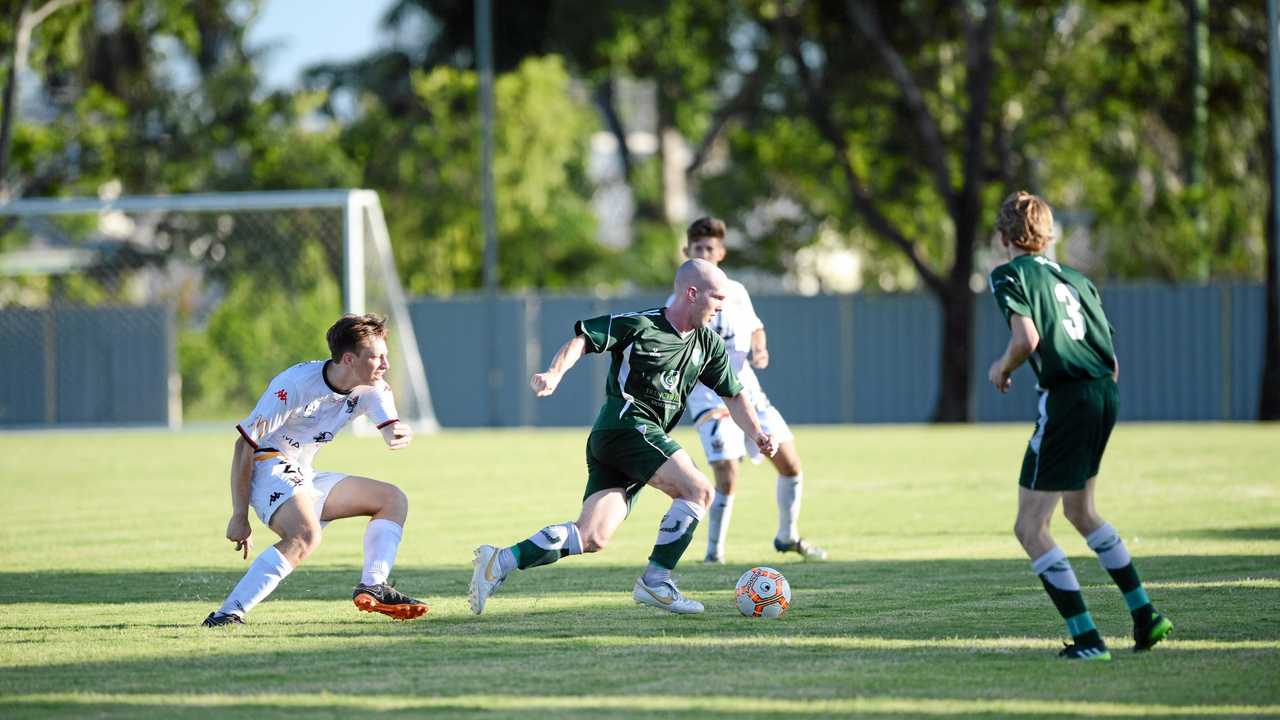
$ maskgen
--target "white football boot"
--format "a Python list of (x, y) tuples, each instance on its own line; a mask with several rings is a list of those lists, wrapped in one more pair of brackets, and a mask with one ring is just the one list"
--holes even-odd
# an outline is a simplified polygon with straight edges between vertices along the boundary
[(506, 576), (503, 572), (499, 560), (500, 548), (489, 545), (482, 545), (475, 549), (474, 554), (472, 579), (469, 587), (468, 598), (470, 609), (477, 615), (483, 612), (486, 601), (498, 588), (504, 581)]
[(672, 581), (667, 580), (654, 587), (645, 584), (642, 578), (637, 578), (633, 590), (633, 598), (637, 603), (647, 605), (677, 614), (698, 614), (704, 611), (703, 603), (684, 597)]

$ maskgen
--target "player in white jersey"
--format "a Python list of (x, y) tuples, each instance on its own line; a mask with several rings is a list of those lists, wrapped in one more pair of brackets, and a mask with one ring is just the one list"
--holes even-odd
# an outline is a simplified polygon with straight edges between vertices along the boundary
[(247, 559), (253, 544), (247, 509), (252, 506), (259, 518), (282, 539), (258, 555), (219, 609), (209, 614), (203, 624), (208, 627), (242, 624), (244, 615), (268, 596), (289, 573), (319, 546), (322, 526), (335, 519), (370, 516), (364, 539), (365, 560), (362, 576), (353, 593), (353, 602), (361, 611), (381, 613), (405, 621), (426, 614), (428, 606), (395, 590), (387, 581), (401, 539), (408, 506), (406, 495), (396, 486), (369, 478), (335, 472), (315, 472), (312, 459), (351, 419), (364, 415), (379, 429), (391, 450), (405, 448), (412, 440), (412, 429), (398, 419), (391, 390), (382, 378), (388, 368), (385, 321), (376, 315), (344, 315), (326, 333), (332, 359), (300, 363), (275, 376), (251, 414), (239, 423), (231, 474), (232, 515), (225, 535)]
[[(733, 369), (748, 393), (761, 427), (780, 445), (777, 454), (770, 458), (777, 471), (776, 494), (780, 522), (773, 546), (780, 552), (796, 552), (806, 559), (825, 560), (827, 552), (800, 537), (798, 522), (801, 502), (803, 475), (794, 437), (782, 416), (767, 398), (753, 369), (762, 369), (768, 366), (767, 341), (763, 323), (755, 312), (748, 292), (741, 283), (730, 280), (726, 287), (726, 303), (712, 325), (724, 340)], [(688, 404), (708, 460), (715, 473), (716, 492), (708, 514), (708, 545), (704, 562), (723, 563), (726, 537), (742, 458), (749, 454), (754, 463), (761, 460), (760, 454), (745, 442), (742, 431), (733, 422), (725, 422), (728, 412), (721, 398), (699, 384), (690, 396)], [(717, 218), (704, 217), (693, 222), (687, 230), (686, 256), (719, 264), (725, 257), (725, 224)]]

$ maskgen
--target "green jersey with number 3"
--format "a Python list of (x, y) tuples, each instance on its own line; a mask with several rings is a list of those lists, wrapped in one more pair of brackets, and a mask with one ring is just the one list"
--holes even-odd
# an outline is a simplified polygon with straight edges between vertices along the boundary
[(1115, 368), (1115, 354), (1112, 341), (1113, 329), (1104, 313), (1099, 293), (1090, 280), (1079, 272), (1040, 255), (1021, 255), (991, 272), (990, 283), (996, 303), (1008, 322), (1014, 314), (1031, 318), (1040, 336), (1040, 342), (1030, 361), (1040, 386), (1047, 389), (1065, 382), (1110, 376)]
[(742, 387), (731, 369), (722, 338), (708, 326), (700, 327), (682, 336), (665, 317), (664, 307), (644, 311), (602, 316), (580, 321), (575, 326), (575, 333), (584, 336), (587, 352), (597, 353), (610, 352), (612, 356), (606, 387), (606, 401), (593, 426), (594, 430), (632, 429), (650, 422), (669, 434), (681, 417), (690, 391), (700, 381), (723, 397), (731, 397), (741, 392)]

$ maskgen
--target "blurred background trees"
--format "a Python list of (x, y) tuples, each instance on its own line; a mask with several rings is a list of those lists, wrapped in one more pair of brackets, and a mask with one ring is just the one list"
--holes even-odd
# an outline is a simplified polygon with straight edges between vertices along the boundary
[[(697, 212), (717, 213), (732, 226), (730, 272), (812, 290), (928, 290), (943, 308), (942, 392), (935, 419), (967, 420), (974, 296), (999, 258), (990, 244), (992, 217), (1003, 195), (1022, 187), (1043, 194), (1058, 210), (1063, 231), (1058, 256), (1101, 278), (1145, 278), (1164, 281), (1261, 280), (1265, 272), (1269, 181), (1265, 10), (1259, 2), (1049, 0), (674, 0), (544, 0), (497, 4), (494, 21), (497, 85), (496, 167), (501, 285), (508, 290), (657, 287), (667, 283), (685, 223)], [(268, 90), (260, 81), (261, 51), (245, 41), (259, 5), (244, 0), (0, 0), (4, 132), (0, 134), (0, 192), (13, 196), (361, 186), (381, 192), (406, 287), (414, 294), (475, 290), (483, 282), (473, 3), (462, 0), (399, 0), (386, 14), (387, 46), (356, 62), (314, 67), (302, 89)]]

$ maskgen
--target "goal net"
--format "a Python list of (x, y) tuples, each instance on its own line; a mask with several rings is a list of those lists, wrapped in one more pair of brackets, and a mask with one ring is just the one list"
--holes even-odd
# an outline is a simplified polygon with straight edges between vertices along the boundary
[(391, 368), (388, 374), (401, 416), (424, 432), (437, 428), (417, 338), (396, 270), (391, 243), (377, 194), (365, 189), (61, 199), (23, 199), (0, 205), (0, 347), (0, 376), (10, 379), (0, 390), (0, 426), (158, 424), (176, 427), (190, 421), (233, 421), (248, 413), (273, 375), (297, 362), (328, 356), (324, 333), (341, 312), (376, 312), (388, 318)]

